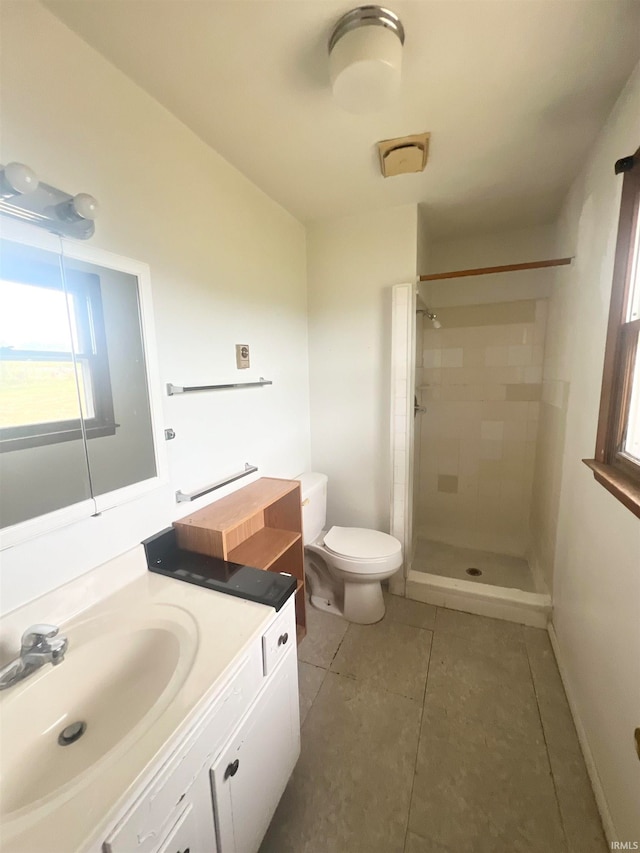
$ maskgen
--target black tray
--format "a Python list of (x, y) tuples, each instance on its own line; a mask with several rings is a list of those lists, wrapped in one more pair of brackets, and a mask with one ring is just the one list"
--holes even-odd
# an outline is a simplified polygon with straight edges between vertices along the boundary
[(293, 576), (259, 569), (181, 549), (177, 545), (175, 528), (170, 527), (143, 541), (149, 570), (162, 575), (248, 600), (274, 607), (277, 612), (295, 591), (297, 583)]

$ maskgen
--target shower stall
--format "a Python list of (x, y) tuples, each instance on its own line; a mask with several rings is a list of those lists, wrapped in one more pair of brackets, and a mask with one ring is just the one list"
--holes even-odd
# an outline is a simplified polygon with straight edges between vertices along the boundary
[[(407, 454), (405, 483), (397, 482), (398, 455), (394, 474), (392, 515), (395, 535), (400, 535), (400, 520), (404, 533), (406, 568), (403, 591), (398, 581), (391, 590), (432, 603), (544, 626), (551, 604), (546, 577), (540, 567), (534, 531), (541, 491), (537, 487), (545, 473), (536, 469), (537, 446), (545, 437), (540, 425), (544, 391), (543, 370), (548, 300), (554, 272), (542, 271), (514, 281), (514, 274), (448, 286), (415, 286), (408, 291), (407, 310), (414, 313), (408, 324), (406, 390), (414, 405), (408, 409), (404, 442)], [(394, 392), (398, 396), (403, 388), (400, 349), (401, 323), (394, 323)], [(396, 417), (392, 432), (393, 447), (402, 446), (400, 409), (396, 395)]]

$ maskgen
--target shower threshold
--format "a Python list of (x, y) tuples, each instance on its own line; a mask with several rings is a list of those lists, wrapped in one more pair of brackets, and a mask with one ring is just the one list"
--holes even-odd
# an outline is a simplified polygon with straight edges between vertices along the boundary
[(540, 628), (546, 628), (550, 618), (552, 608), (550, 595), (545, 593), (529, 592), (523, 590), (438, 575), (422, 571), (409, 570), (406, 582), (406, 597), (415, 600), (447, 608), (505, 620)]

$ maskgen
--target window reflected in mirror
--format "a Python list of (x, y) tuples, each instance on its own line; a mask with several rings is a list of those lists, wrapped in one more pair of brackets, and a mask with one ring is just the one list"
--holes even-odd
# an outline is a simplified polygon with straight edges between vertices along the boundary
[[(138, 281), (135, 275), (63, 256), (62, 261), (65, 282), (76, 282), (92, 278), (97, 289), (89, 305), (95, 308), (90, 328), (93, 336), (87, 343), (96, 349), (95, 362), (88, 362), (92, 391), (86, 397), (97, 407), (95, 419), (89, 420), (87, 411), (83, 410), (87, 426), (87, 452), (93, 495), (98, 496), (156, 476), (156, 467), (142, 325)], [(106, 431), (92, 436), (93, 429)], [(82, 383), (79, 373), (78, 386)]]
[(59, 256), (52, 252), (3, 241), (0, 245), (0, 483), (0, 519), (4, 528), (91, 498), (90, 480), (81, 426), (80, 399), (73, 356), (73, 339)]
[(82, 438), (84, 428), (93, 436), (114, 434), (115, 428), (99, 277), (94, 275), (69, 270), (63, 277), (53, 264), (24, 263), (9, 249), (3, 252), (3, 277), (0, 283), (0, 348), (2, 359), (0, 382), (0, 452)]

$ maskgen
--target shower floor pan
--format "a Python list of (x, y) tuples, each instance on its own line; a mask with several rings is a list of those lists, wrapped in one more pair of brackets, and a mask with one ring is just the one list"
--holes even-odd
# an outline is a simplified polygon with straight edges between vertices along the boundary
[(408, 598), (462, 611), (503, 619), (542, 628), (546, 627), (551, 611), (551, 598), (547, 592), (538, 590), (531, 570), (524, 559), (468, 549), (420, 539), (406, 583), (406, 594)]
[(416, 571), (462, 580), (472, 580), (479, 583), (502, 587), (519, 589), (526, 592), (546, 592), (537, 588), (533, 575), (526, 560), (519, 557), (450, 545), (420, 537), (418, 541), (412, 567)]

